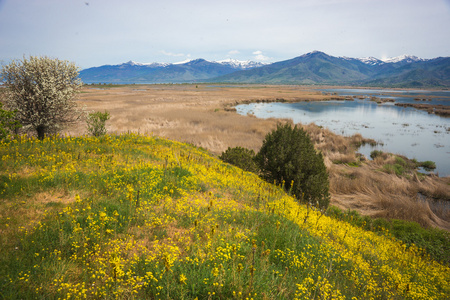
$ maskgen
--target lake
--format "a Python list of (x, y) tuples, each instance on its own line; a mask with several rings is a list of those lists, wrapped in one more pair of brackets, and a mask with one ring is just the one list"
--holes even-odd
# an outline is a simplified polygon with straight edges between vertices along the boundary
[(370, 158), (370, 152), (375, 149), (398, 154), (421, 161), (430, 160), (436, 162), (437, 167), (434, 172), (442, 176), (450, 176), (450, 118), (442, 117), (409, 107), (399, 107), (390, 102), (379, 104), (368, 99), (372, 97), (393, 99), (396, 103), (423, 103), (414, 99), (421, 98), (427, 99), (424, 103), (450, 105), (450, 91), (428, 91), (361, 89), (323, 89), (323, 93), (331, 93), (344, 96), (355, 96), (354, 101), (331, 101), (287, 103), (257, 103), (245, 104), (236, 106), (237, 113), (244, 115), (252, 114), (260, 118), (287, 118), (292, 119), (294, 123), (308, 124), (313, 122), (318, 125), (325, 127), (338, 134), (349, 136), (360, 132), (364, 137), (373, 139), (384, 144), (373, 147), (367, 145), (360, 148), (359, 152)]

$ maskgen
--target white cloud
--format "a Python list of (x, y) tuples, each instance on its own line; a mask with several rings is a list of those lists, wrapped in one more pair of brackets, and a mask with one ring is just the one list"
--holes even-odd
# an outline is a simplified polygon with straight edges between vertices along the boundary
[(232, 50), (228, 52), (228, 55), (235, 55), (241, 53), (237, 50)]
[(256, 51), (255, 51), (251, 54), (255, 55), (254, 59), (258, 61), (268, 61), (270, 58), (264, 55), (262, 51), (258, 50)]
[(168, 52), (164, 50), (161, 50), (160, 53), (162, 53), (164, 55), (174, 57), (181, 57), (185, 56), (190, 57), (190, 54), (186, 55), (182, 53), (176, 53)]

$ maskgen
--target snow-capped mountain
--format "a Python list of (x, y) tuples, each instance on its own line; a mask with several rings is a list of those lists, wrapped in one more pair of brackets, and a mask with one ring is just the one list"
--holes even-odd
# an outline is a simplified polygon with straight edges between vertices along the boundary
[(314, 51), (292, 59), (268, 64), (258, 62), (229, 59), (214, 61), (208, 61), (204, 59), (197, 59), (174, 63), (142, 63), (131, 61), (117, 65), (106, 65), (82, 70), (79, 77), (86, 83), (168, 83), (211, 82), (255, 83), (274, 84), (321, 84), (354, 85), (401, 87), (450, 87), (450, 57), (440, 57), (432, 59), (424, 59), (410, 55), (406, 55), (385, 59), (380, 59), (373, 57), (356, 58), (331, 56), (319, 51)]
[[(192, 61), (194, 61), (194, 59), (188, 59), (186, 60), (174, 63), (171, 64), (175, 65), (180, 65), (188, 63)], [(168, 64), (170, 64), (169, 62)]]
[(400, 56), (388, 58), (380, 59), (373, 57), (369, 57), (357, 58), (357, 60), (369, 65), (379, 65), (385, 64), (406, 63), (411, 63), (416, 62), (425, 61), (428, 59), (423, 59), (416, 56), (408, 55), (400, 55)]
[(130, 60), (128, 62), (117, 65), (115, 66), (125, 66), (123, 67), (130, 66), (138, 66), (155, 67), (164, 67), (170, 64), (168, 63), (160, 63), (156, 62), (150, 63), (141, 63)]
[(164, 83), (171, 82), (175, 83), (201, 81), (235, 72), (236, 71), (247, 70), (266, 65), (263, 63), (248, 61), (242, 61), (230, 59), (219, 61), (209, 61), (202, 59), (195, 59), (172, 63), (143, 63), (132, 61), (116, 65), (106, 65), (82, 70), (79, 77), (86, 83), (110, 82), (113, 83), (143, 82), (152, 83)]
[[(385, 64), (395, 64), (399, 63), (403, 64), (407, 64), (415, 62), (427, 61), (427, 59), (423, 59), (416, 56), (410, 55), (405, 55), (401, 55), (400, 56), (381, 59), (379, 59), (375, 57), (369, 57), (355, 58), (347, 57), (343, 56), (338, 58), (340, 58), (348, 61), (355, 60), (362, 62), (365, 64), (372, 66), (377, 66)], [(314, 51), (303, 55), (302, 57), (314, 54), (320, 53), (320, 51)]]
[(450, 87), (450, 57), (441, 57), (425, 60), (413, 56), (405, 55), (384, 61), (373, 57), (359, 58), (339, 57), (331, 56), (319, 51), (314, 51), (289, 60), (272, 63), (271, 65), (229, 74), (213, 79), (217, 82), (247, 83), (282, 84), (322, 84), (368, 86), (391, 87), (412, 87), (416, 88), (427, 87)]
[[(256, 62), (249, 60), (244, 61), (228, 58), (228, 59), (217, 61), (209, 61), (205, 60), (206, 62), (215, 63), (219, 63), (219, 64), (241, 70), (249, 69), (266, 65), (271, 63)], [(156, 62), (150, 63), (144, 63), (136, 62), (131, 60), (127, 62), (119, 65), (124, 66), (136, 66), (159, 67), (165, 67), (169, 65), (181, 65), (189, 63), (197, 60), (198, 59), (188, 59), (183, 61), (172, 63), (160, 63)], [(199, 59), (200, 61), (204, 59)]]
[(217, 61), (216, 62), (221, 64), (230, 66), (234, 68), (243, 70), (252, 68), (259, 67), (269, 64), (270, 63), (257, 62), (248, 60), (244, 61), (228, 58), (228, 59)]
[(423, 59), (416, 56), (410, 55), (400, 55), (400, 56), (383, 59), (381, 60), (385, 63), (398, 63), (400, 62), (409, 63), (422, 61), (426, 61), (426, 59)]
[(371, 65), (379, 65), (384, 63), (385, 62), (381, 60), (374, 57), (365, 57), (356, 59), (366, 64)]

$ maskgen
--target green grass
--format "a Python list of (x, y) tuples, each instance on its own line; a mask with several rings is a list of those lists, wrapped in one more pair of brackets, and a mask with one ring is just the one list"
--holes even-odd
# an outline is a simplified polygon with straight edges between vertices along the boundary
[(421, 168), (422, 166), (426, 171), (430, 171), (436, 169), (436, 165), (435, 162), (431, 161), (423, 161), (425, 162), (421, 162), (418, 164)]
[[(431, 171), (436, 168), (436, 164), (432, 161), (426, 161), (420, 162), (415, 159), (409, 159), (403, 156), (393, 155), (396, 161), (384, 164), (382, 168), (383, 171), (390, 174), (395, 174), (398, 176), (409, 176), (413, 173), (418, 174), (417, 169), (421, 167), (426, 171)], [(381, 156), (386, 158), (393, 154), (381, 152), (383, 151), (375, 150), (371, 152), (370, 157), (374, 159)]]

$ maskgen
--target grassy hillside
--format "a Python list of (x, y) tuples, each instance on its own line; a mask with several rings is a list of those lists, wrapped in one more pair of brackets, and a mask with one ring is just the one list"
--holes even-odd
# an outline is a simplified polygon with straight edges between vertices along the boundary
[(110, 299), (318, 299), (446, 299), (450, 293), (450, 268), (434, 261), (414, 246), (406, 246), (385, 234), (377, 234), (327, 216), (298, 203), (279, 188), (260, 180), (257, 176), (226, 164), (211, 156), (205, 151), (192, 146), (155, 137), (128, 134), (99, 138), (55, 138), (42, 141), (27, 138), (0, 143), (0, 275), (0, 299), (27, 299), (34, 298), (57, 299), (101, 298)]

